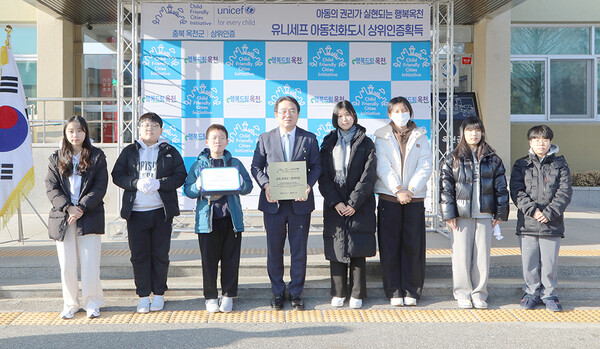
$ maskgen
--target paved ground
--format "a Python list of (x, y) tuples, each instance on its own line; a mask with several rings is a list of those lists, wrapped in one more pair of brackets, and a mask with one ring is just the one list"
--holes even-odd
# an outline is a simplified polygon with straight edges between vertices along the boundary
[[(70, 347), (137, 348), (141, 347), (166, 348), (191, 346), (201, 348), (225, 347), (238, 348), (256, 347), (273, 348), (364, 348), (437, 347), (460, 348), (490, 347), (497, 348), (546, 348), (550, 347), (569, 348), (597, 347), (600, 339), (600, 300), (565, 303), (565, 312), (558, 314), (550, 313), (541, 307), (533, 311), (520, 311), (513, 299), (494, 299), (489, 310), (459, 310), (446, 298), (430, 298), (414, 308), (395, 308), (382, 303), (382, 299), (368, 299), (362, 311), (332, 310), (326, 298), (307, 298), (307, 311), (299, 312), (286, 309), (281, 312), (271, 311), (262, 299), (238, 299), (233, 313), (210, 315), (201, 310), (201, 300), (197, 298), (169, 298), (164, 311), (150, 314), (134, 314), (135, 297), (106, 300), (112, 306), (104, 307), (102, 317), (89, 321), (80, 312), (72, 320), (61, 320), (52, 311), (61, 305), (59, 300), (0, 300), (1, 314), (8, 315), (7, 309), (22, 311), (20, 320), (5, 325), (0, 315), (0, 348)], [(50, 321), (45, 325), (38, 325), (44, 321)], [(247, 321), (249, 317), (254, 317), (254, 321)]]
[[(49, 281), (42, 277), (56, 269), (55, 247), (38, 218), (29, 214), (24, 220), (26, 242), (10, 241), (17, 238), (16, 219), (10, 220), (9, 229), (0, 230), (0, 290), (13, 287), (17, 281), (25, 288), (37, 287), (37, 280), (56, 293), (0, 299), (0, 348), (50, 348), (71, 346), (119, 348), (144, 347), (233, 347), (298, 348), (302, 347), (335, 348), (446, 347), (450, 348), (491, 347), (497, 348), (599, 347), (600, 339), (600, 228), (600, 209), (570, 208), (567, 217), (567, 237), (562, 242), (561, 270), (567, 274), (561, 280), (565, 298), (561, 297), (565, 312), (558, 314), (548, 312), (543, 307), (527, 312), (518, 309), (519, 296), (513, 283), (522, 281), (514, 278), (520, 264), (517, 239), (514, 235), (514, 210), (509, 221), (502, 224), (504, 239), (493, 243), (492, 265), (495, 274), (490, 281), (493, 291), (489, 310), (458, 310), (449, 293), (449, 278), (428, 278), (423, 299), (416, 308), (393, 308), (382, 295), (378, 279), (369, 283), (370, 295), (361, 311), (334, 310), (329, 306), (327, 268), (327, 264), (322, 255), (322, 241), (318, 232), (311, 234), (309, 264), (313, 275), (306, 293), (307, 312), (293, 312), (288, 307), (282, 312), (274, 312), (269, 309), (264, 271), (264, 255), (265, 241), (264, 232), (244, 233), (242, 266), (247, 274), (240, 282), (247, 288), (236, 301), (234, 314), (209, 315), (205, 312), (199, 288), (202, 280), (191, 278), (187, 273), (195, 273), (200, 266), (195, 235), (187, 233), (174, 234), (172, 255), (173, 269), (183, 277), (173, 277), (174, 286), (163, 312), (145, 315), (134, 314), (136, 301), (130, 279), (106, 280), (106, 284), (127, 282), (127, 286), (117, 286), (107, 293), (106, 306), (102, 308), (102, 317), (90, 321), (81, 314), (68, 321), (57, 319), (62, 302), (57, 292), (55, 276)], [(126, 242), (110, 240), (108, 235), (103, 238), (103, 271), (112, 276), (129, 272)], [(435, 233), (428, 233), (428, 273), (449, 273), (449, 238)], [(368, 260), (374, 271), (378, 264), (377, 257)], [(19, 280), (8, 279), (6, 275), (12, 275)]]

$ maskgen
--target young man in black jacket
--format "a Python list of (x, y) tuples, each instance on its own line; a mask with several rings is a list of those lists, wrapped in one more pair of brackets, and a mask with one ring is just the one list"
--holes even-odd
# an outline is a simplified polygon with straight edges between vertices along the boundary
[[(112, 172), (113, 182), (124, 190), (121, 215), (127, 222), (128, 236), (137, 294), (140, 298), (137, 308), (138, 313), (162, 310), (164, 305), (164, 294), (167, 289), (167, 280), (172, 222), (173, 217), (180, 214), (176, 189), (183, 185), (187, 175), (183, 160), (179, 152), (164, 139), (161, 138), (163, 121), (156, 113), (146, 113), (140, 117), (138, 124), (140, 139), (126, 147), (119, 156)], [(150, 304), (150, 292), (154, 295)]]
[(518, 209), (517, 226), (516, 234), (519, 235), (525, 283), (525, 294), (519, 305), (525, 309), (532, 309), (542, 301), (550, 311), (561, 311), (562, 307), (558, 299), (556, 289), (558, 284), (557, 263), (560, 245), (560, 241), (564, 236), (564, 213), (572, 197), (571, 179), (569, 167), (563, 156), (557, 156), (558, 146), (551, 143), (553, 136), (552, 130), (547, 125), (539, 125), (531, 128), (528, 132), (530, 148), (528, 155), (517, 160), (513, 166), (510, 183), (510, 191), (511, 197)]

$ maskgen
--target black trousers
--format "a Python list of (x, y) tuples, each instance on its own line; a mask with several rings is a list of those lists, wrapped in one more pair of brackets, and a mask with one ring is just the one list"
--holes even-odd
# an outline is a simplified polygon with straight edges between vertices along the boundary
[(421, 295), (424, 282), (426, 249), (425, 226), (425, 217), (424, 202), (415, 202), (404, 205), (379, 199), (378, 208), (378, 239), (384, 291), (388, 298), (394, 298), (407, 296), (419, 299)]
[(130, 260), (132, 264), (136, 288), (136, 294), (141, 297), (149, 296), (151, 292), (155, 295), (163, 295), (167, 289), (167, 279), (169, 263), (169, 253), (171, 240), (172, 226), (172, 218), (165, 219), (164, 209), (160, 208), (155, 210), (143, 212), (132, 212), (130, 218), (127, 222), (129, 246), (131, 252), (131, 256)]
[[(351, 291), (351, 297), (358, 299), (366, 298), (367, 294), (366, 289), (366, 257), (356, 257), (351, 259), (349, 264), (334, 261), (330, 261), (331, 283), (331, 296), (338, 297), (347, 297), (349, 288)], [(350, 272), (349, 283), (348, 280), (348, 270)]]
[(218, 268), (219, 261), (221, 264), (221, 281), (222, 295), (229, 297), (236, 297), (238, 289), (239, 268), (241, 245), (241, 232), (235, 234), (231, 217), (226, 217), (213, 220), (213, 228), (211, 233), (203, 233), (197, 234), (201, 253), (202, 262), (203, 284), (203, 291), (205, 299), (214, 299), (218, 298), (217, 282)]
[(311, 214), (299, 215), (294, 213), (291, 201), (288, 200), (284, 201), (280, 201), (279, 211), (275, 214), (264, 213), (264, 221), (267, 237), (267, 269), (271, 284), (272, 293), (275, 295), (280, 295), (284, 294), (286, 287), (283, 280), (284, 270), (284, 247), (287, 234), (289, 242), (291, 256), (290, 277), (290, 282), (288, 286), (288, 292), (292, 295), (299, 295), (302, 293), (305, 281), (307, 257), (307, 245)]

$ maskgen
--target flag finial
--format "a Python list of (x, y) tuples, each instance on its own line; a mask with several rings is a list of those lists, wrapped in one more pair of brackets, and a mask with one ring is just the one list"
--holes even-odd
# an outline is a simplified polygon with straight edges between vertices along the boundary
[(6, 37), (5, 46), (0, 47), (0, 65), (6, 65), (8, 62), (8, 54), (7, 50), (11, 48), (10, 43), (11, 34), (13, 30), (13, 29), (10, 25), (6, 25), (5, 30), (7, 34), (7, 39)]
[(5, 30), (6, 34), (7, 32), (7, 37), (5, 43), (5, 44), (7, 48), (11, 48), (10, 42), (11, 34), (13, 30), (12, 26), (8, 25), (6, 25)]

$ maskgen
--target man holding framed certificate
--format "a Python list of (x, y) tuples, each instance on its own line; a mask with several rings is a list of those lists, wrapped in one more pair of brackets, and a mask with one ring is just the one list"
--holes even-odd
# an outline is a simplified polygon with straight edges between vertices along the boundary
[(296, 310), (304, 310), (304, 302), (301, 296), (305, 282), (308, 232), (310, 224), (310, 216), (315, 207), (312, 189), (321, 174), (321, 167), (318, 143), (315, 135), (296, 126), (299, 117), (300, 105), (292, 96), (282, 96), (275, 102), (275, 114), (279, 127), (260, 135), (254, 154), (250, 171), (261, 189), (258, 209), (263, 212), (265, 229), (267, 234), (267, 267), (273, 294), (271, 305), (273, 309), (279, 310), (283, 309), (286, 286), (283, 280), (284, 269), (283, 256), (286, 234), (289, 241), (291, 255), (290, 280), (288, 291), (292, 308)]

